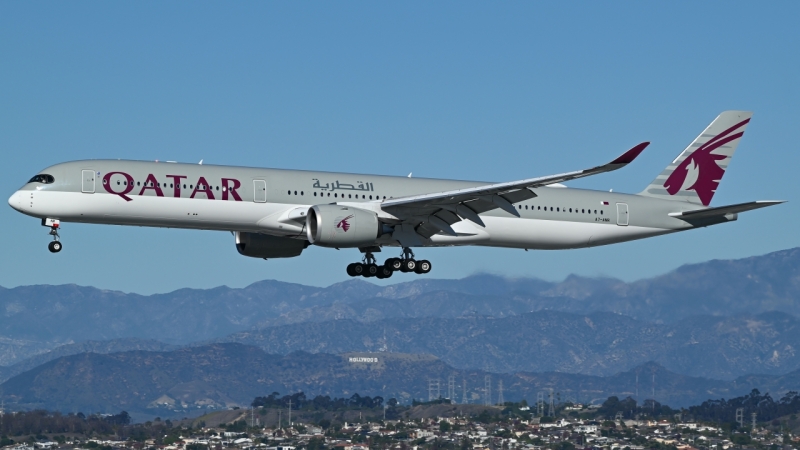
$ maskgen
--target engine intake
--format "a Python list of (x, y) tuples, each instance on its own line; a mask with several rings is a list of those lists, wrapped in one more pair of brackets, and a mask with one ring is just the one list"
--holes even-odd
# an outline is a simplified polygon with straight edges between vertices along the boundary
[(299, 256), (303, 250), (309, 245), (309, 241), (247, 232), (234, 232), (235, 237), (236, 247), (239, 254), (250, 257), (267, 259), (272, 258), (286, 258)]
[(306, 222), (307, 237), (310, 243), (325, 247), (347, 248), (372, 245), (380, 233), (381, 227), (376, 213), (366, 210), (347, 206), (326, 204), (312, 206), (307, 213)]

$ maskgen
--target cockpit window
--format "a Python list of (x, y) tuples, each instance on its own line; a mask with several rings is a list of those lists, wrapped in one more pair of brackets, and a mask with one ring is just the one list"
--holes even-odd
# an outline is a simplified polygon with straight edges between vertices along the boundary
[(55, 180), (53, 176), (48, 174), (38, 174), (29, 180), (29, 183), (37, 183), (50, 184), (54, 183)]

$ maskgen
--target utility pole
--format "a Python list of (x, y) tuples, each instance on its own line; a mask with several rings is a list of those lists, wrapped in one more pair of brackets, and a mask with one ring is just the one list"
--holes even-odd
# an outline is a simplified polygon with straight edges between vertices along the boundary
[(469, 400), (467, 396), (467, 383), (465, 378), (464, 377), (462, 386), (463, 390), (462, 403), (464, 404), (468, 404), (469, 402)]
[(281, 429), (282, 424), (282, 420), (281, 415), (282, 411), (280, 408), (278, 411), (279, 415), (278, 422), (278, 429)]
[(292, 402), (293, 401), (289, 400), (288, 417), (288, 425), (291, 429), (292, 425), (291, 416), (291, 410)]
[(548, 416), (551, 417), (555, 418), (555, 413), (556, 413), (554, 401), (554, 392), (553, 388), (550, 388), (549, 393), (549, 405)]

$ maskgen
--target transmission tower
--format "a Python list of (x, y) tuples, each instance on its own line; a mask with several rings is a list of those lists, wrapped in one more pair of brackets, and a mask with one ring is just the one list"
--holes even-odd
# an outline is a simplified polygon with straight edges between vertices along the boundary
[(740, 428), (743, 428), (744, 424), (744, 408), (737, 408), (735, 414), (736, 414), (735, 419), (738, 424), (739, 424)]
[(498, 405), (503, 405), (504, 403), (503, 390), (503, 382), (501, 378), (498, 382)]
[(484, 401), (484, 405), (487, 406), (491, 406), (491, 376), (486, 374), (485, 378)]
[(554, 390), (550, 387), (549, 394), (549, 405), (548, 416), (551, 417), (555, 417), (556, 410), (555, 409), (555, 403)]
[(752, 412), (751, 415), (752, 422), (751, 433), (754, 432), (755, 432), (757, 424), (757, 414), (756, 412)]
[(437, 377), (437, 379), (429, 379), (429, 388), (428, 386), (429, 394), (429, 402), (440, 398), (440, 381)]
[(544, 392), (540, 391), (537, 394), (537, 400), (536, 404), (537, 408), (537, 416), (539, 417), (543, 417), (544, 413), (544, 402), (545, 404), (544, 396)]
[(451, 403), (455, 403), (455, 376), (451, 374), (448, 378), (448, 399), (449, 399)]
[(463, 383), (462, 387), (463, 389), (462, 402), (464, 404), (468, 404), (469, 402), (469, 400), (467, 396), (467, 384), (466, 379), (463, 379)]

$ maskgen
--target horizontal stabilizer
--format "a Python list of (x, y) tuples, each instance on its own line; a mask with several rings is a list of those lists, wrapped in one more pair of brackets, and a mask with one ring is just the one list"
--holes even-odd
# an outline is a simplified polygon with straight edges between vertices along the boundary
[(778, 201), (762, 200), (738, 204), (702, 209), (693, 210), (680, 212), (670, 213), (669, 216), (684, 219), (696, 219), (716, 217), (743, 212), (783, 203), (786, 201)]

